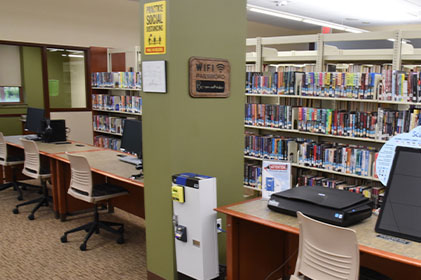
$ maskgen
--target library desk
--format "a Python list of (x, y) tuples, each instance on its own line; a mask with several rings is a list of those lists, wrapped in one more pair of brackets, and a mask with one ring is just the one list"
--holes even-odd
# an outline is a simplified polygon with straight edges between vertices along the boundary
[[(227, 245), (226, 249), (227, 265), (227, 275), (229, 280), (240, 279), (264, 279), (271, 272), (286, 262), (285, 266), (270, 279), (276, 279), (280, 277), (293, 274), (297, 255), (299, 229), (297, 218), (272, 211), (267, 207), (267, 201), (259, 198), (225, 206), (219, 207), (215, 210), (227, 215), (226, 227), (227, 231)], [(377, 217), (373, 216), (358, 224), (350, 227), (356, 231), (360, 249), (360, 261), (361, 265), (380, 272), (394, 279), (421, 279), (421, 243), (413, 242), (406, 244), (381, 238), (374, 230)]]
[[(64, 221), (67, 215), (77, 211), (92, 208), (93, 205), (74, 198), (66, 193), (70, 182), (70, 165), (67, 157), (66, 152), (85, 156), (90, 164), (94, 183), (101, 183), (106, 182), (121, 186), (125, 188), (129, 191), (129, 195), (115, 198), (110, 200), (110, 205), (117, 207), (140, 217), (145, 218), (144, 211), (144, 200), (143, 183), (142, 181), (130, 179), (131, 175), (139, 173), (135, 166), (121, 161), (117, 155), (123, 153), (86, 144), (72, 141), (68, 144), (61, 144), (37, 142), (38, 147), (41, 155), (41, 159), (47, 161), (50, 167), (52, 188), (53, 206), (56, 217)], [(19, 135), (15, 136), (6, 136), (5, 138), (11, 153), (22, 153), (23, 146), (20, 140), (22, 136)]]

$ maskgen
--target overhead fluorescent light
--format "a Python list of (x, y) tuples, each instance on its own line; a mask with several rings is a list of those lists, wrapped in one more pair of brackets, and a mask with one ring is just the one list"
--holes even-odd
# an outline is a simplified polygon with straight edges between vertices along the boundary
[(298, 15), (265, 8), (255, 5), (247, 4), (247, 7), (250, 11), (281, 18), (298, 21), (323, 27), (329, 27), (334, 29), (355, 33), (369, 32), (365, 30), (344, 25), (334, 23), (327, 21), (320, 20), (308, 17)]
[(333, 28), (338, 30), (342, 30), (342, 31), (346, 29), (345, 26), (338, 25), (336, 24), (323, 21), (310, 19), (304, 19), (303, 22), (307, 23), (324, 27), (328, 27)]
[(300, 21), (304, 20), (303, 19), (297, 16), (287, 14), (283, 13), (280, 13), (276, 11), (272, 11), (264, 9), (258, 8), (250, 8), (249, 10), (253, 12), (255, 12), (272, 16), (283, 18), (291, 20)]
[(82, 58), (85, 56), (83, 55), (69, 54), (68, 53), (68, 57)]

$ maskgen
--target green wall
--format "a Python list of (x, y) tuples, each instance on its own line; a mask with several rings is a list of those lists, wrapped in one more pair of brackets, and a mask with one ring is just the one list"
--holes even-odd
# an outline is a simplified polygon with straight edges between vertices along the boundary
[[(167, 2), (167, 55), (142, 55), (142, 60), (167, 60), (167, 94), (143, 93), (143, 129), (146, 223), (147, 263), (149, 271), (165, 279), (175, 279), (175, 254), (172, 222), (171, 175), (183, 172), (193, 172), (217, 177), (217, 200), (219, 206), (242, 200), (243, 184), (244, 106), (245, 50), (246, 28), (246, 1), (206, 0), (179, 0)], [(228, 59), (231, 65), (231, 96), (227, 98), (193, 98), (189, 97), (188, 78), (188, 61), (191, 56), (197, 56)], [(220, 263), (225, 263), (225, 237), (219, 234)], [(142, 0), (140, 9), (141, 17), (141, 46), (143, 46), (143, 6), (146, 0)]]
[[(8, 105), (0, 106), (0, 115), (11, 114), (26, 114), (26, 110), (27, 106), (42, 108), (44, 107), (43, 96), (42, 71), (41, 49), (38, 47), (21, 47), (21, 60), (22, 80), (24, 100), (25, 105), (13, 106)], [(19, 117), (0, 117), (0, 131), (2, 131), (4, 135), (11, 135), (22, 134), (22, 127)]]

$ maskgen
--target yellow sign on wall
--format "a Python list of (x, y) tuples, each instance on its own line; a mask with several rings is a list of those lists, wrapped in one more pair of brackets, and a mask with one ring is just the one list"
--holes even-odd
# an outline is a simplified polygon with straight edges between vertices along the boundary
[(158, 1), (144, 4), (144, 54), (148, 55), (159, 54), (166, 54), (166, 1)]

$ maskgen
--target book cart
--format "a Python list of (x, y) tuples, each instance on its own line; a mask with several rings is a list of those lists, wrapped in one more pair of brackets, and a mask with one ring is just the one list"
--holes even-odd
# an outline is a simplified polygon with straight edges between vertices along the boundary
[[(405, 133), (419, 124), (419, 116), (421, 111), (420, 68), (416, 65), (421, 59), (421, 49), (414, 48), (410, 43), (411, 39), (421, 38), (421, 32), (399, 30), (387, 32), (343, 33), (272, 37), (247, 39), (248, 52), (246, 58), (245, 151), (244, 187), (250, 190), (244, 192), (249, 196), (261, 191), (262, 183), (261, 161), (266, 159), (273, 160), (290, 161), (293, 168), (293, 185), (320, 185), (360, 192), (372, 198), (376, 206), (381, 203), (383, 188), (375, 173), (375, 159), (383, 143), (398, 133)], [(331, 44), (363, 41), (389, 42), (394, 47), (378, 49), (341, 49)], [(315, 50), (287, 51), (279, 51), (272, 46), (290, 46), (294, 47), (306, 44), (315, 46)]]

